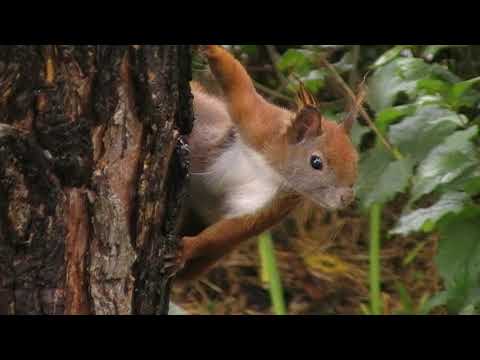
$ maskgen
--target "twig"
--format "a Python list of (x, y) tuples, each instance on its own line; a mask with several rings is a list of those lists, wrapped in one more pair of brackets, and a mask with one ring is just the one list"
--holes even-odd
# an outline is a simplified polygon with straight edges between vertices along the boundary
[(287, 88), (289, 84), (289, 82), (287, 78), (279, 71), (276, 65), (278, 62), (280, 58), (280, 56), (277, 51), (273, 45), (265, 45), (265, 47), (272, 63), (274, 72), (275, 72), (276, 76), (280, 82), (282, 86), (282, 88)]
[[(398, 150), (393, 148), (393, 147), (385, 137), (378, 129), (368, 114), (365, 110), (362, 105), (359, 110), (362, 116), (370, 127), (378, 137), (383, 144), (392, 154), (398, 161), (403, 158), (402, 154)], [(320, 63), (329, 69), (337, 83), (338, 83), (349, 98), (354, 102), (356, 98), (353, 92), (336, 70), (324, 57), (320, 57)]]
[(356, 99), (354, 99), (354, 103), (352, 103), (352, 107), (349, 113), (345, 119), (344, 119), (343, 123), (346, 129), (350, 132), (353, 126), (354, 121), (355, 121), (358, 116), (359, 109), (361, 109), (364, 100), (366, 95), (366, 92), (364, 86), (364, 82), (362, 82), (360, 86), (360, 91)]
[[(279, 99), (283, 100), (292, 104), (296, 104), (295, 100), (294, 99), (275, 90), (265, 86), (255, 81), (254, 82), (255, 87), (269, 95)], [(321, 108), (322, 109), (330, 107), (344, 107), (345, 105), (345, 100), (343, 99), (338, 99), (338, 100), (319, 102), (318, 104), (320, 109)]]
[(352, 48), (353, 59), (352, 64), (353, 62), (353, 67), (349, 77), (349, 83), (350, 87), (354, 87), (357, 82), (358, 78), (358, 65), (360, 58), (360, 45), (354, 45)]
[(275, 90), (269, 88), (263, 85), (256, 81), (254, 81), (254, 83), (255, 87), (256, 87), (262, 91), (276, 98), (281, 99), (288, 102), (292, 104), (295, 104), (295, 100)]

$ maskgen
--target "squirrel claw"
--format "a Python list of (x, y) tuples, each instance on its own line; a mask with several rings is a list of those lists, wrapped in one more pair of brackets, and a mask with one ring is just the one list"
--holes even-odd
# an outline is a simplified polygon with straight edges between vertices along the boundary
[(160, 273), (168, 278), (172, 278), (179, 272), (182, 270), (185, 264), (185, 261), (182, 240), (182, 242), (174, 253), (167, 254), (163, 256), (164, 263)]

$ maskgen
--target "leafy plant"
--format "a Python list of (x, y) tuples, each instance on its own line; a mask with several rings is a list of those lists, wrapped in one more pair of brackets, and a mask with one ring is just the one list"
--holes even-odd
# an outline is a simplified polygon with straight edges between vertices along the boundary
[[(479, 211), (472, 196), (479, 190), (475, 185), (469, 188), (466, 183), (478, 185), (480, 160), (477, 147), (474, 142), (478, 137), (478, 127), (462, 112), (476, 108), (480, 100), (480, 94), (473, 89), (478, 79), (463, 81), (443, 66), (426, 63), (422, 58), (400, 57), (400, 48), (394, 48), (376, 62), (376, 69), (369, 82), (369, 105), (378, 113), (376, 121), (384, 130), (392, 144), (397, 147), (404, 157), (400, 160), (393, 158), (379, 145), (362, 154), (361, 167), (361, 176), (358, 186), (360, 202), (365, 210), (379, 203), (385, 204), (401, 192), (409, 194), (409, 200), (402, 215), (393, 229), (388, 233), (404, 235), (420, 231), (427, 232), (438, 231), (440, 235), (436, 262), (446, 289), (426, 302), (423, 313), (445, 304), (450, 313), (475, 312), (480, 301), (480, 224), (478, 220)], [(439, 200), (429, 207), (416, 207), (416, 203), (425, 197), (434, 198), (440, 196)]]
[[(378, 131), (387, 139), (394, 151), (388, 150), (371, 129), (358, 123), (353, 128), (352, 141), (362, 151), (359, 166), (360, 174), (357, 184), (358, 209), (367, 217), (370, 224), (370, 249), (369, 260), (370, 305), (361, 307), (364, 314), (382, 314), (381, 248), (382, 242), (414, 234), (431, 234), (438, 239), (438, 249), (435, 260), (443, 285), (442, 291), (415, 302), (404, 285), (399, 283), (394, 287), (402, 305), (401, 313), (427, 314), (441, 307), (454, 314), (480, 314), (480, 206), (477, 198), (480, 193), (480, 155), (479, 151), (480, 93), (477, 89), (480, 80), (479, 71), (459, 71), (445, 55), (471, 45), (398, 45), (394, 46), (305, 45), (282, 48), (275, 57), (270, 57), (273, 76), (260, 84), (280, 99), (293, 99), (297, 84), (289, 75), (298, 76), (311, 92), (328, 103), (338, 96), (331, 88), (332, 72), (322, 66), (320, 59), (328, 58), (336, 72), (353, 88), (368, 71), (368, 107)], [(280, 279), (276, 266), (270, 235), (266, 233), (260, 241), (263, 274), (271, 292), (272, 301), (277, 313), (285, 313), (285, 308)], [(389, 229), (383, 222), (383, 210), (399, 203), (402, 207), (395, 222)], [(262, 55), (262, 46), (240, 45), (231, 48), (249, 59)], [(322, 113), (334, 119), (342, 119), (344, 108), (335, 104), (323, 106)], [(425, 241), (421, 241), (404, 257), (403, 266), (410, 266), (425, 246)], [(466, 73), (473, 74), (470, 78), (461, 78)]]

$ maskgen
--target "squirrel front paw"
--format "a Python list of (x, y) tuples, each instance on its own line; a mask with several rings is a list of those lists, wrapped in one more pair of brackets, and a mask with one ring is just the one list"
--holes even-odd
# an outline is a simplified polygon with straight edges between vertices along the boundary
[(189, 240), (192, 238), (186, 237), (182, 237), (179, 242), (178, 246), (174, 252), (170, 254), (166, 254), (164, 257), (164, 263), (162, 273), (165, 276), (169, 278), (174, 277), (180, 272), (184, 269), (186, 262), (190, 259), (191, 255), (191, 248)]
[(182, 237), (176, 249), (173, 253), (165, 254), (163, 258), (164, 264), (163, 262), (162, 274), (168, 278), (172, 278), (173, 277), (184, 268), (186, 261), (184, 247), (184, 241)]

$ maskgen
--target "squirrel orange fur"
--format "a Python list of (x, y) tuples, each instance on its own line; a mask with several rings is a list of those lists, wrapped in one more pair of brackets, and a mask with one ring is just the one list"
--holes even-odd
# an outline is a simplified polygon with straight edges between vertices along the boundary
[(256, 92), (253, 82), (243, 66), (223, 47), (212, 45), (201, 46), (201, 52), (207, 59), (210, 67), (223, 92), (223, 98), (210, 95), (197, 84), (193, 83), (195, 123), (189, 139), (192, 169), (190, 188), (190, 208), (210, 226), (193, 236), (183, 236), (177, 263), (177, 279), (183, 281), (192, 279), (203, 273), (242, 242), (260, 234), (279, 222), (307, 198), (326, 209), (338, 209), (349, 205), (354, 199), (353, 187), (356, 181), (358, 156), (349, 135), (353, 119), (348, 119), (341, 124), (325, 119), (317, 109), (313, 98), (303, 87), (299, 94), (300, 106), (295, 113), (269, 103)]

